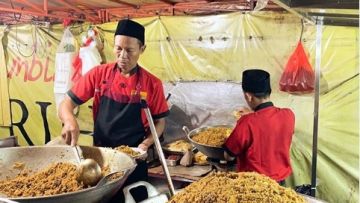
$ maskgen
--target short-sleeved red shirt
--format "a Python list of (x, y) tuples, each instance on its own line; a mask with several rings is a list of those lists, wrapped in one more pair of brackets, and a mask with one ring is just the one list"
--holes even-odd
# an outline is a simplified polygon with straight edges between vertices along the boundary
[(243, 116), (239, 119), (235, 128), (223, 146), (230, 155), (237, 157), (237, 170), (242, 172), (247, 171), (254, 171), (268, 176), (277, 181), (281, 181), (287, 178), (292, 172), (290, 161), (290, 147), (294, 131), (295, 119), (293, 112), (290, 109), (274, 107), (271, 102), (261, 104), (264, 106), (253, 113), (248, 114)]
[[(105, 88), (110, 82), (111, 86), (111, 90), (112, 94), (107, 96), (120, 103), (128, 103), (133, 102), (130, 98), (134, 91), (136, 91), (136, 85), (139, 79), (141, 87), (141, 93), (146, 92), (147, 97), (146, 100), (152, 115), (153, 119), (158, 119), (167, 116), (169, 113), (168, 106), (165, 99), (164, 92), (161, 80), (144, 69), (139, 66), (136, 74), (132, 74), (129, 78), (124, 77), (116, 67), (116, 63), (110, 63), (97, 66), (92, 69), (78, 81), (74, 85), (68, 93), (68, 95), (72, 98), (73, 102), (79, 105), (94, 97), (93, 104), (93, 119), (96, 120), (98, 110), (100, 102), (100, 97), (105, 94)], [(148, 123), (144, 111), (141, 111), (144, 128), (148, 126)], [(113, 72), (115, 74), (113, 80), (109, 81)]]

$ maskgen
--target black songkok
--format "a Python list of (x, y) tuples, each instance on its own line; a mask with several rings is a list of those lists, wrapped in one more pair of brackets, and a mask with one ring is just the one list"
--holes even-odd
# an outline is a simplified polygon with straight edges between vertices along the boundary
[(249, 70), (245, 70), (243, 73), (242, 83), (242, 87), (244, 92), (257, 93), (271, 93), (270, 78), (270, 74), (267, 72), (263, 70), (257, 69), (251, 69)]
[(145, 30), (144, 26), (134, 21), (128, 19), (124, 19), (119, 21), (115, 32), (115, 36), (118, 35), (122, 35), (136, 38), (142, 42), (142, 44), (145, 44), (145, 35), (144, 37)]

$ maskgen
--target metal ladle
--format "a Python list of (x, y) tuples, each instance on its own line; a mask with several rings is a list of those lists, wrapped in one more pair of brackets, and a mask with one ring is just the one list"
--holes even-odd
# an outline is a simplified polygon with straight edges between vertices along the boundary
[(75, 149), (78, 157), (79, 163), (79, 165), (77, 169), (78, 175), (78, 181), (82, 181), (84, 185), (88, 186), (88, 185), (92, 186), (96, 185), (102, 176), (101, 169), (99, 165), (95, 160), (91, 159), (84, 159), (82, 151), (80, 147), (81, 146), (75, 146)]

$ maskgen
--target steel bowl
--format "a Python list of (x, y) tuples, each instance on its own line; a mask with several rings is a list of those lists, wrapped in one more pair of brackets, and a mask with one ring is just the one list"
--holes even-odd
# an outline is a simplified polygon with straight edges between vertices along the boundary
[(217, 147), (199, 143), (193, 140), (192, 137), (196, 134), (200, 132), (204, 131), (211, 128), (218, 127), (222, 127), (231, 128), (231, 129), (235, 126), (229, 125), (216, 125), (212, 126), (207, 126), (194, 129), (190, 131), (188, 129), (185, 125), (183, 128), (183, 129), (185, 132), (189, 141), (201, 152), (207, 156), (209, 158), (219, 160), (225, 160), (224, 155), (224, 148), (220, 147)]
[[(9, 198), (12, 200), (17, 202), (40, 203), (64, 203), (75, 202), (83, 203), (106, 202), (119, 190), (127, 178), (137, 166), (135, 160), (126, 154), (109, 148), (94, 147), (80, 146), (83, 152), (84, 158), (90, 158), (96, 160), (101, 167), (108, 166), (111, 172), (121, 171), (125, 173), (121, 178), (106, 182), (104, 185), (87, 188), (76, 192), (72, 192), (55, 195), (35, 197), (29, 197)], [(33, 147), (23, 147), (1, 148), (0, 151), (0, 180), (5, 180), (16, 176), (20, 172), (12, 167), (17, 163), (24, 163), (27, 170), (38, 171), (46, 167), (51, 164), (59, 162), (66, 162), (78, 165), (79, 163), (73, 147), (67, 146), (37, 146)]]

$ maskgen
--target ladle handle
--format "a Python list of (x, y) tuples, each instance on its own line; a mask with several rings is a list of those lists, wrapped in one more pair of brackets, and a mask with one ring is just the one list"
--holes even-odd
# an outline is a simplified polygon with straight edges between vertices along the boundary
[(183, 126), (182, 130), (186, 133), (187, 136), (190, 132), (189, 128), (187, 126)]
[(159, 158), (161, 164), (168, 183), (168, 185), (170, 192), (170, 196), (172, 196), (175, 194), (175, 190), (167, 164), (165, 158), (159, 139), (159, 137), (156, 130), (154, 122), (152, 118), (150, 110), (147, 105), (146, 100), (142, 99), (141, 100), (141, 104), (143, 109), (144, 109), (150, 128), (151, 133), (154, 141), (155, 146), (157, 150)]
[(75, 145), (77, 146), (74, 146), (77, 156), (79, 164), (82, 160), (84, 160), (83, 154), (82, 150), (79, 145)]

